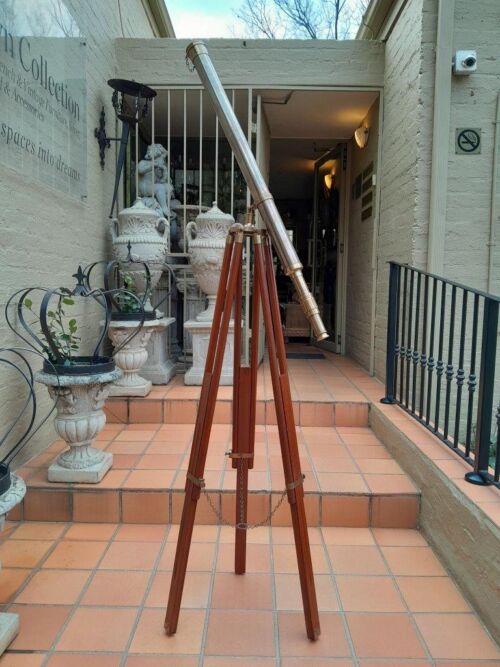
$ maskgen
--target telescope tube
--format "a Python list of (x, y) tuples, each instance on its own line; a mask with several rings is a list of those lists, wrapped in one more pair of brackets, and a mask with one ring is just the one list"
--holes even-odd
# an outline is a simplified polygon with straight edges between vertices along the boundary
[(295, 287), (300, 303), (313, 331), (316, 340), (321, 341), (329, 336), (320, 316), (319, 309), (313, 296), (309, 291), (302, 273), (302, 265), (288, 236), (274, 200), (260, 171), (250, 147), (232, 108), (203, 41), (195, 40), (186, 48), (186, 57), (191, 61), (210, 96), (216, 110), (218, 118), (254, 200), (254, 205), (261, 215), (286, 275), (290, 277)]

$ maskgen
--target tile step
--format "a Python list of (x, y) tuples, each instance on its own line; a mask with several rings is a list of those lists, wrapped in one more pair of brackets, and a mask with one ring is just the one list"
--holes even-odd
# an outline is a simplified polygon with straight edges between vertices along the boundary
[[(98, 489), (61, 487), (56, 489), (52, 487), (29, 487), (24, 502), (8, 515), (10, 520), (40, 521), (49, 522), (68, 521), (88, 523), (161, 524), (176, 524), (180, 522), (184, 494), (182, 490)], [(379, 493), (305, 493), (306, 520), (309, 527), (331, 526), (361, 528), (369, 527), (386, 528), (417, 528), (421, 494), (417, 491), (410, 493), (383, 494)], [(286, 499), (273, 514), (271, 520), (265, 521), (281, 499), (281, 492), (269, 491), (249, 491), (248, 507), (250, 523), (278, 526), (291, 526), (291, 516)], [(217, 509), (219, 516), (215, 514), (204, 495), (199, 499), (196, 517), (196, 525), (227, 525), (226, 522), (234, 523), (236, 494), (232, 491), (206, 490), (212, 503)]]
[[(69, 483), (51, 483), (47, 479), (51, 464), (66, 444), (58, 439), (44, 452), (27, 463), (19, 472), (25, 479), (28, 491), (22, 507), (22, 519), (34, 521), (117, 522), (132, 523), (179, 523), (181, 515), (186, 476), (195, 424), (107, 424), (93, 444), (113, 456), (113, 467), (99, 484)], [(298, 425), (296, 429), (301, 468), (305, 474), (304, 487), (306, 510), (309, 526), (414, 528), (418, 521), (420, 492), (369, 427), (319, 426)], [(198, 504), (196, 522), (207, 525), (234, 521), (236, 495), (236, 472), (228, 455), (232, 441), (231, 424), (214, 424), (211, 431), (204, 476), (206, 497), (202, 496)], [(285, 487), (278, 427), (272, 423), (256, 426), (254, 466), (249, 472), (249, 523), (265, 521), (280, 498)], [(286, 499), (272, 516), (272, 525), (289, 526), (291, 521)], [(208, 497), (217, 512), (210, 507)]]
[[(153, 395), (143, 398), (124, 398), (112, 397), (107, 400), (105, 408), (108, 423), (136, 424), (147, 423), (172, 424), (195, 423), (199, 402), (197, 398), (157, 398)], [(358, 427), (368, 427), (369, 401), (307, 401), (292, 401), (296, 425), (331, 427), (335, 426)], [(256, 407), (256, 425), (275, 425), (277, 421), (273, 400), (258, 400)], [(214, 424), (230, 424), (232, 420), (232, 400), (217, 399), (214, 417)]]

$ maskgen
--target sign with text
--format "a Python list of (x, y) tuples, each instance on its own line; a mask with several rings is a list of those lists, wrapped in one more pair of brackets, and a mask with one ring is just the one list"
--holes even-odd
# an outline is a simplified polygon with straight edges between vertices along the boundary
[(74, 21), (63, 3), (57, 2), (57, 13), (51, 13), (56, 5), (40, 1), (35, 4), (38, 15), (30, 13), (32, 2), (18, 1), (12, 4), (12, 13), (0, 14), (0, 163), (42, 183), (75, 196), (86, 195), (86, 79), (85, 75), (86, 47)]

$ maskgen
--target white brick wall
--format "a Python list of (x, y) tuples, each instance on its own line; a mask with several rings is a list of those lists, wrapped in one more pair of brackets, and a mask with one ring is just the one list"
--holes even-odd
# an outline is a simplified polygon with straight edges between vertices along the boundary
[[(464, 0), (456, 0), (455, 14), (454, 49), (476, 48), (478, 57), (478, 72), (467, 77), (452, 77), (450, 144), (445, 252), (445, 275), (479, 289), (487, 289), (487, 275), (488, 246), (492, 175), (493, 137), (497, 93), (500, 89), (500, 5), (498, 0), (478, 0), (472, 4)], [(480, 156), (455, 155), (455, 131), (456, 127), (479, 127), (482, 131), (482, 150)], [(495, 264), (493, 291), (500, 294), (500, 181), (497, 185), (497, 206)]]
[[(385, 93), (382, 159), (381, 226), (379, 240), (376, 339), (376, 373), (384, 377), (387, 295), (387, 260), (407, 261), (420, 268), (426, 268), (430, 195), (435, 48), (437, 23), (437, 0), (413, 0), (407, 3), (386, 44), (385, 63)], [(456, 0), (454, 31), (454, 49), (473, 48), (477, 50), (479, 63), (478, 72), (470, 77), (452, 77), (447, 192), (447, 208), (443, 275), (472, 287), (486, 289), (492, 176), (493, 134), (497, 92), (500, 88), (500, 58), (498, 48), (500, 5), (497, 0), (481, 0), (472, 4), (464, 0)], [(482, 128), (482, 153), (477, 156), (455, 155), (455, 128), (468, 126)], [(500, 216), (495, 222), (496, 246), (494, 250), (493, 292), (500, 292)], [(497, 183), (497, 212), (500, 208), (500, 183)]]
[[(361, 205), (362, 197), (350, 201), (348, 239), (348, 264), (346, 293), (346, 352), (365, 367), (369, 368), (370, 358), (371, 321), (373, 275), (371, 270), (372, 262), (374, 221), (376, 208), (375, 189), (373, 190), (372, 218), (361, 221)], [(379, 122), (379, 104), (378, 99), (372, 106), (364, 120), (370, 132), (367, 146), (363, 149), (358, 148), (352, 139), (351, 183), (347, 186), (351, 189), (356, 177), (373, 161), (373, 173), (379, 178), (379, 167), (377, 161)]]
[(382, 378), (385, 374), (386, 325), (387, 314), (388, 260), (405, 262), (412, 262), (417, 218), (418, 196), (417, 182), (419, 165), (419, 145), (421, 140), (422, 102), (420, 87), (421, 70), (422, 0), (411, 0), (405, 7), (386, 44), (385, 53), (384, 98), (384, 114), (380, 176), (381, 180), (379, 229), (375, 337), (375, 372)]
[[(220, 78), (225, 85), (276, 86), (381, 86), (383, 81), (383, 44), (375, 42), (320, 40), (259, 40), (211, 39), (206, 41)], [(116, 42), (119, 72), (152, 85), (199, 85), (199, 78), (196, 72), (189, 72), (185, 62), (185, 50), (190, 40), (177, 39), (134, 40), (120, 39)]]
[[(2, 231), (0, 251), (0, 306), (2, 310), (8, 297), (17, 289), (32, 284), (51, 286), (71, 284), (71, 274), (75, 271), (77, 263), (105, 259), (108, 219), (114, 176), (114, 148), (106, 152), (106, 170), (102, 172), (99, 165), (98, 147), (92, 129), (98, 124), (100, 108), (105, 104), (108, 134), (115, 136), (114, 113), (110, 103), (111, 91), (105, 82), (116, 74), (116, 64), (114, 38), (120, 36), (149, 37), (154, 36), (140, 0), (120, 0), (124, 32), (121, 28), (117, 2), (84, 1), (72, 0), (68, 5), (77, 20), (87, 44), (87, 177), (88, 195), (85, 201), (69, 198), (64, 194), (43, 186), (15, 171), (0, 165), (0, 227)], [(0, 381), (0, 420), (2, 424), (19, 403), (16, 393), (19, 388)], [(55, 436), (51, 426), (38, 434), (21, 457), (25, 459), (48, 444)], [(19, 340), (12, 336), (6, 327), (3, 315), (0, 319), (0, 345), (19, 344)], [(43, 399), (40, 411), (47, 403), (45, 388), (39, 393)]]

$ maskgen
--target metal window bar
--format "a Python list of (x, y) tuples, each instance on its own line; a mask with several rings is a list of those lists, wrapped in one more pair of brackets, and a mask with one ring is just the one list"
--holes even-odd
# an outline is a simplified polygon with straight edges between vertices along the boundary
[(218, 197), (218, 192), (219, 164), (218, 166), (219, 158), (219, 125), (218, 118), (216, 115), (215, 120), (215, 151), (214, 178), (215, 186), (214, 195), (214, 199), (217, 203)]
[[(167, 91), (167, 172), (170, 177), (171, 171), (171, 145), (170, 138), (171, 134), (170, 130), (171, 126), (171, 98), (170, 90)], [(167, 206), (168, 208), (168, 216), (169, 226), (171, 223), (171, 205), (170, 198), (168, 198)]]
[(182, 158), (183, 164), (183, 240), (184, 248), (187, 249), (187, 230), (186, 232), (187, 224), (187, 90), (184, 88), (183, 95), (183, 154)]
[[(182, 361), (178, 372), (184, 371), (191, 352), (188, 340), (186, 355), (181, 349), (185, 344), (184, 323), (197, 307), (200, 312), (205, 306), (205, 295), (193, 285), (193, 276), (187, 260), (186, 228), (192, 214), (187, 209), (187, 184), (188, 156), (192, 154), (190, 142), (198, 140), (199, 163), (198, 168), (198, 180), (199, 194), (196, 208), (200, 212), (223, 192), (219, 181), (223, 168), (219, 161), (223, 160), (225, 152), (219, 144), (222, 137), (216, 115), (207, 105), (202, 86), (157, 86), (158, 93), (164, 95), (165, 105), (160, 112), (152, 106), (151, 115), (151, 132), (152, 142), (158, 141), (164, 144), (167, 150), (167, 171), (172, 177), (175, 166), (171, 152), (177, 144), (182, 158), (182, 181), (181, 188), (182, 206), (177, 210), (178, 218), (179, 233), (184, 240), (184, 252), (170, 252), (165, 268), (163, 283), (168, 282), (161, 293), (166, 296), (164, 310), (167, 316), (178, 318), (178, 323), (169, 328), (169, 343), (174, 357), (176, 349)], [(251, 88), (235, 86), (226, 91), (234, 107), (239, 109), (243, 116), (248, 138), (252, 143), (252, 92)], [(244, 212), (240, 203), (236, 202), (238, 178), (240, 174), (235, 162), (234, 153), (230, 150), (230, 194), (224, 208), (234, 216)], [(135, 143), (130, 152), (135, 156), (135, 173), (130, 174), (129, 181), (138, 194), (139, 137), (136, 132)], [(203, 183), (207, 184), (206, 170), (214, 171), (214, 196), (208, 201), (203, 201)], [(215, 161), (209, 165), (203, 165), (206, 146), (209, 141), (214, 141)], [(172, 226), (173, 213), (170, 198), (167, 203), (167, 218)], [(196, 113), (199, 113), (199, 137), (192, 137), (192, 127), (197, 125)], [(166, 131), (159, 135), (157, 124), (166, 121)], [(210, 128), (215, 126), (215, 135), (204, 126), (204, 117), (209, 119)], [(179, 286), (190, 284), (189, 295), (180, 291)], [(250, 202), (249, 191), (246, 187), (246, 202)], [(154, 167), (152, 173), (153, 187), (155, 182)], [(248, 350), (248, 341), (243, 347)]]
[(200, 90), (199, 93), (199, 175), (198, 179), (199, 195), (199, 213), (201, 214), (202, 210), (203, 184), (203, 90)]
[(139, 190), (138, 186), (139, 180), (138, 170), (139, 154), (139, 111), (138, 108), (136, 112), (135, 135), (135, 199), (139, 198)]
[[(235, 161), (234, 153), (231, 149), (231, 158), (230, 163), (231, 167), (230, 186), (230, 213), (234, 218), (234, 185), (235, 171), (234, 173)], [(235, 91), (236, 90), (232, 89), (231, 94), (231, 101), (233, 112), (235, 109)]]
[(500, 297), (397, 262), (390, 262), (386, 365), (386, 392), (382, 402), (397, 404), (423, 425), (475, 469), (464, 477), (473, 484), (494, 484), (500, 488), (500, 382), (496, 374)]
[[(154, 98), (152, 98), (151, 103), (151, 142), (154, 146), (155, 142), (155, 109)], [(152, 186), (151, 191), (153, 198), (155, 195), (155, 156), (153, 150), (152, 155), (152, 167), (151, 172)]]

